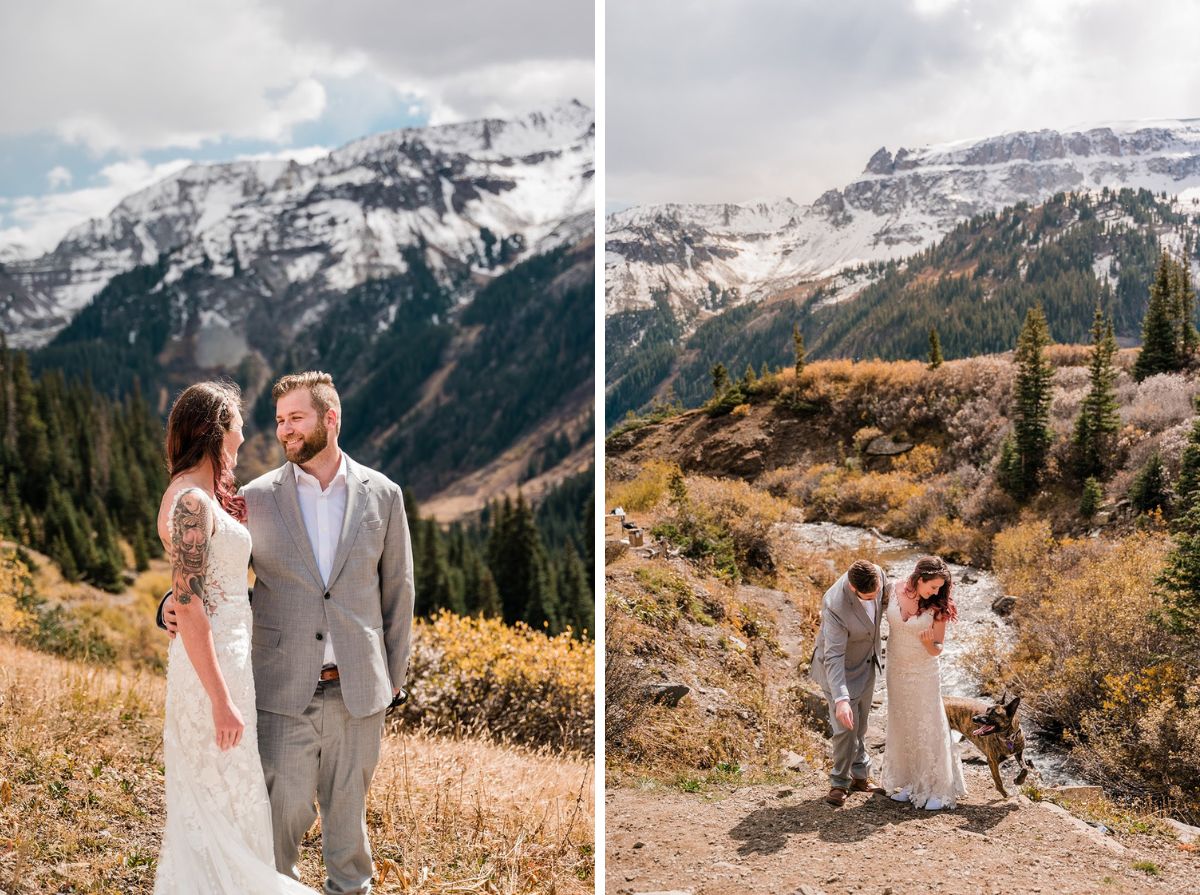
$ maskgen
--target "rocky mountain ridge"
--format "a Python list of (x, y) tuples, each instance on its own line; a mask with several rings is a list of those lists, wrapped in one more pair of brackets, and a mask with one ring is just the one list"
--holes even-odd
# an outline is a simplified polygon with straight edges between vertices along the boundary
[[(121, 201), (108, 216), (73, 227), (55, 249), (38, 258), (7, 258), (0, 267), (0, 325), (12, 346), (35, 347), (50, 341), (115, 276), (169, 255), (165, 283), (174, 283), (198, 268), (227, 280), (256, 267), (268, 282), (267, 291), (311, 299), (320, 292), (341, 292), (373, 279), (406, 273), (405, 250), (416, 249), (443, 285), (457, 287), (472, 277), (486, 281), (521, 260), (580, 239), (593, 230), (594, 114), (587, 106), (573, 102), (510, 121), (493, 119), (380, 134), (355, 141), (309, 164), (276, 160), (193, 165)], [(203, 325), (237, 327), (238, 310), (217, 301)], [(300, 317), (317, 303), (300, 301)]]
[[(606, 313), (653, 309), (655, 296), (665, 297), (685, 333), (712, 314), (747, 302), (765, 299), (805, 283), (828, 279), (850, 267), (905, 258), (933, 243), (965, 218), (1024, 202), (1037, 204), (1060, 192), (1128, 188), (1170, 193), (1188, 207), (1200, 196), (1200, 118), (1163, 121), (1118, 123), (1073, 130), (1020, 132), (895, 152), (882, 148), (870, 158), (860, 178), (842, 188), (829, 190), (807, 206), (788, 199), (750, 204), (664, 205), (631, 208), (609, 216), (606, 237)], [(867, 284), (862, 281), (839, 297), (851, 298)]]

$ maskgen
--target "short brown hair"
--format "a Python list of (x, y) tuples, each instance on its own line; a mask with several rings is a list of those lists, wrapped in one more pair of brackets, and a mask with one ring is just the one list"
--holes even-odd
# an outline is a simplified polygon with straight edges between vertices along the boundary
[(858, 560), (851, 565), (847, 574), (850, 585), (859, 593), (872, 593), (879, 588), (879, 577), (876, 565), (865, 560)]
[(320, 371), (305, 371), (305, 372), (283, 375), (272, 387), (272, 397), (275, 402), (290, 392), (300, 389), (307, 389), (320, 418), (323, 419), (327, 411), (332, 408), (337, 412), (337, 432), (340, 433), (342, 419), (340, 399), (330, 374)]

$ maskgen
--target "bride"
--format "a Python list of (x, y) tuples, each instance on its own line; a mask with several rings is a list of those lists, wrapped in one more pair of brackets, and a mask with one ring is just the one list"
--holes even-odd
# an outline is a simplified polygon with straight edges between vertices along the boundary
[(157, 530), (170, 555), (179, 635), (169, 645), (164, 743), (167, 820), (156, 876), (154, 895), (277, 893), (281, 895), (315, 895), (315, 891), (276, 871), (273, 854), (270, 806), (257, 744), (255, 696), (251, 665), (251, 614), (246, 580), (252, 540), (244, 525), (246, 503), (235, 494), (232, 471), (243, 438), (239, 390), (232, 384), (208, 382), (190, 386), (179, 395), (168, 417), (166, 445), (170, 482), (160, 505)]
[(947, 623), (957, 620), (957, 611), (952, 595), (953, 583), (949, 568), (941, 558), (932, 556), (920, 558), (912, 574), (895, 588), (895, 597), (886, 609), (889, 626), (886, 667), (888, 705), (882, 786), (893, 799), (931, 810), (955, 807), (958, 798), (966, 794), (961, 762), (954, 750), (940, 692), (940, 656), (944, 648)]

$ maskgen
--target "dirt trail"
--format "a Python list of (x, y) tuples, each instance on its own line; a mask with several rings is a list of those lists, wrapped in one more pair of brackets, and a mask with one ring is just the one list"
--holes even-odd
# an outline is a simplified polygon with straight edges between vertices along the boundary
[[(958, 744), (970, 793), (954, 811), (927, 812), (877, 795), (854, 794), (841, 810), (823, 803), (829, 782), (821, 769), (804, 767), (783, 784), (709, 787), (702, 793), (686, 793), (666, 786), (611, 788), (606, 797), (606, 893), (613, 895), (839, 895), (843, 893), (971, 895), (1142, 893), (1200, 894), (1200, 855), (1158, 835), (1107, 835), (1059, 807), (1017, 795), (1001, 800), (973, 746)], [(794, 681), (806, 643), (801, 615), (781, 591), (742, 586), (737, 599), (760, 608), (772, 618), (778, 651), (763, 658), (770, 691), (777, 693)], [(884, 717), (879, 690), (867, 737), (876, 772), (881, 765)], [(1015, 772), (1010, 762), (1001, 772), (1008, 781)]]
[(955, 811), (928, 812), (875, 795), (853, 794), (843, 809), (833, 809), (822, 801), (828, 786), (825, 776), (815, 770), (796, 771), (792, 784), (727, 787), (695, 795), (667, 789), (611, 789), (606, 798), (606, 894), (621, 895), (648, 893), (687, 893), (691, 895), (808, 895), (940, 893), (944, 895), (989, 895), (1127, 893), (1200, 893), (1200, 855), (1154, 835), (1107, 836), (1059, 808), (1018, 796), (1001, 801), (983, 767), (965, 766), (970, 793)]

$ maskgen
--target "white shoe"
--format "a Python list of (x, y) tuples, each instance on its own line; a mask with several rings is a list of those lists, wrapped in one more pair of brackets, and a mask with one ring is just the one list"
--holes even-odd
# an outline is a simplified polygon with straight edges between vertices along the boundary
[(936, 797), (930, 797), (923, 807), (926, 810), (940, 810), (945, 807), (944, 803)]
[(898, 792), (891, 795), (890, 798), (898, 802), (906, 803), (910, 801), (910, 791), (907, 786)]

